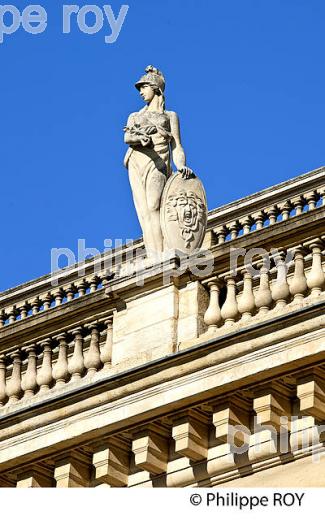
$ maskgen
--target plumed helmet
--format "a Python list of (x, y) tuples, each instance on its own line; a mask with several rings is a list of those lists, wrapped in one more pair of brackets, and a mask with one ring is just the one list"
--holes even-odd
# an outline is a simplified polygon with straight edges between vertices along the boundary
[(151, 65), (149, 65), (145, 70), (146, 74), (140, 78), (140, 79), (135, 85), (135, 86), (139, 91), (141, 87), (141, 86), (146, 85), (144, 84), (149, 85), (160, 90), (161, 93), (163, 93), (165, 89), (165, 79), (161, 71)]

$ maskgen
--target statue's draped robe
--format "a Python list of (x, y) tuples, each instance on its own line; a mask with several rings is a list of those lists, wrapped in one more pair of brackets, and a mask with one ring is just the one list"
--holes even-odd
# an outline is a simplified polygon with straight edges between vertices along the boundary
[(157, 219), (157, 212), (159, 212), (162, 193), (167, 180), (171, 173), (170, 144), (171, 139), (169, 114), (149, 111), (145, 108), (139, 112), (131, 114), (128, 120), (126, 131), (132, 131), (132, 128), (136, 128), (155, 127), (158, 131), (151, 136), (153, 146), (141, 146), (141, 145), (130, 147), (125, 157), (124, 163), (129, 172), (129, 177), (136, 209), (143, 233), (146, 246), (152, 251), (157, 251), (161, 252), (163, 248), (163, 240), (160, 226), (157, 225), (157, 220), (159, 224), (159, 214)]

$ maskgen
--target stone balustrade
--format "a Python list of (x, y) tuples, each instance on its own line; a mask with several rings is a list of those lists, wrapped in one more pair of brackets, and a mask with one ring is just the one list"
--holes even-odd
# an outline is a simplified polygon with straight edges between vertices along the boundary
[[(238, 267), (232, 272), (220, 273), (201, 282), (208, 292), (209, 296), (205, 309), (204, 318), (206, 329), (199, 337), (213, 336), (235, 325), (244, 326), (253, 321), (267, 320), (275, 314), (285, 313), (298, 308), (315, 303), (325, 295), (325, 277), (322, 262), (322, 255), (325, 245), (324, 237), (311, 239), (288, 250), (279, 250), (271, 259), (268, 268), (266, 258), (257, 259), (252, 265)], [(7, 406), (59, 388), (112, 367), (113, 348), (121, 349), (120, 344), (113, 345), (113, 313), (90, 323), (79, 323), (48, 337), (42, 337), (21, 346), (15, 346), (0, 354), (0, 406)]]
[(22, 302), (15, 303), (9, 307), (3, 308), (0, 312), (0, 328), (4, 327), (37, 315), (41, 313), (68, 303), (78, 298), (80, 298), (104, 288), (112, 277), (111, 274), (100, 274), (93, 275), (77, 280), (69, 285), (52, 288), (47, 293), (42, 293), (31, 299), (28, 299)]
[[(302, 305), (306, 302), (312, 303), (318, 299), (325, 289), (325, 281), (324, 268), (322, 262), (322, 253), (325, 248), (325, 241), (319, 237), (298, 245), (291, 249), (278, 251), (271, 259), (269, 268), (266, 264), (269, 262), (264, 257), (250, 265), (243, 266), (225, 274), (221, 274), (203, 282), (210, 294), (209, 303), (204, 318), (209, 333), (214, 333), (218, 328), (231, 325), (239, 321), (243, 322), (249, 320), (252, 316), (256, 319), (272, 311), (276, 312)], [(221, 301), (221, 291), (223, 296)]]
[(108, 315), (91, 323), (80, 323), (73, 327), (50, 336), (22, 346), (18, 346), (8, 352), (0, 354), (0, 406), (10, 406), (21, 401), (33, 398), (50, 391), (54, 391), (68, 384), (80, 381), (110, 367), (112, 356), (112, 317)]
[[(51, 310), (62, 305), (67, 305), (79, 298), (84, 298), (106, 287), (112, 279), (116, 280), (130, 275), (136, 270), (133, 258), (137, 257), (139, 262), (144, 257), (143, 244), (142, 240), (137, 240), (131, 245), (126, 245), (114, 251), (100, 255), (92, 260), (44, 277), (16, 288), (0, 293), (0, 329)], [(204, 246), (211, 246), (217, 244), (221, 246), (226, 242), (264, 229), (277, 223), (324, 208), (324, 197), (325, 191), (324, 182), (325, 168), (321, 168), (253, 195), (211, 211), (208, 218), (208, 228)], [(82, 276), (80, 270), (85, 271)]]
[[(322, 311), (325, 301), (324, 255), (325, 239), (323, 190), (324, 168), (210, 212), (205, 246), (213, 259), (210, 271), (191, 270), (191, 258), (174, 253), (157, 263), (143, 261), (142, 241), (114, 250), (111, 268), (101, 265), (105, 254), (56, 274), (52, 274), (0, 294), (0, 486), (34, 487), (143, 486), (213, 486), (250, 475), (249, 485), (258, 485), (258, 471), (301, 460), (324, 450), (321, 425), (324, 420), (325, 386), (323, 327), (324, 321)], [(230, 435), (240, 444), (243, 438), (236, 426), (246, 433), (246, 452), (236, 453)], [(287, 430), (288, 448), (279, 454), (278, 443)], [(219, 226), (223, 226), (224, 237), (218, 235)], [(141, 262), (135, 266), (133, 252)]]
[[(174, 487), (219, 485), (233, 479), (272, 467), (280, 466), (285, 462), (293, 461), (323, 453), (324, 428), (320, 425), (325, 419), (325, 365), (317, 365), (259, 384), (248, 386), (234, 394), (226, 394), (206, 401), (195, 407), (186, 408), (162, 417), (158, 420), (138, 425), (114, 435), (102, 437), (99, 443), (91, 441), (74, 449), (59, 452), (34, 463), (24, 465), (1, 475), (0, 486), (33, 487), (95, 487), (99, 486), (120, 487)], [(67, 367), (60, 371), (60, 375), (67, 374)]]
[(209, 242), (213, 244), (221, 244), (252, 232), (261, 230), (265, 228), (290, 219), (324, 206), (325, 202), (324, 198), (325, 194), (324, 175), (325, 169), (321, 168), (292, 180), (280, 184), (270, 189), (264, 190), (258, 193), (229, 204), (210, 212), (208, 226), (211, 236)]

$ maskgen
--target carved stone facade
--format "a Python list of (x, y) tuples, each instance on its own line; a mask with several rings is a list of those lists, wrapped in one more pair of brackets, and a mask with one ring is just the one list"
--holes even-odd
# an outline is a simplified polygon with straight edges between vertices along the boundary
[[(325, 234), (324, 167), (209, 212), (203, 247), (211, 252), (213, 264), (210, 274), (194, 273), (188, 268), (180, 269), (181, 257), (172, 254), (157, 265), (143, 261), (142, 269), (130, 260), (130, 252), (141, 252), (142, 240), (113, 253), (115, 261), (111, 269), (101, 268), (105, 255), (62, 273), (58, 281), (51, 274), (0, 294), (0, 487), (89, 487), (280, 486), (325, 486), (325, 450), (322, 426), (325, 422), (325, 341), (324, 324), (325, 288), (324, 265)], [(234, 249), (245, 254), (256, 251), (250, 262), (242, 255), (231, 265)], [(194, 213), (185, 216), (190, 225)], [(263, 252), (272, 253), (270, 259)]]

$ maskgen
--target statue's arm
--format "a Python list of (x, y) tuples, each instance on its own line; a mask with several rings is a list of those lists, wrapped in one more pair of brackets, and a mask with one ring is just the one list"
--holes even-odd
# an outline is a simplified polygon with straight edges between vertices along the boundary
[(172, 138), (171, 142), (172, 154), (173, 161), (178, 171), (181, 172), (184, 178), (189, 178), (195, 176), (192, 170), (186, 166), (186, 157), (185, 152), (181, 143), (180, 128), (179, 120), (178, 115), (174, 112), (169, 112), (170, 118), (171, 130)]
[(172, 138), (171, 142), (172, 154), (173, 161), (177, 169), (177, 170), (181, 171), (185, 167), (186, 163), (186, 158), (184, 150), (181, 143), (180, 128), (179, 120), (178, 115), (174, 112), (169, 112)]

